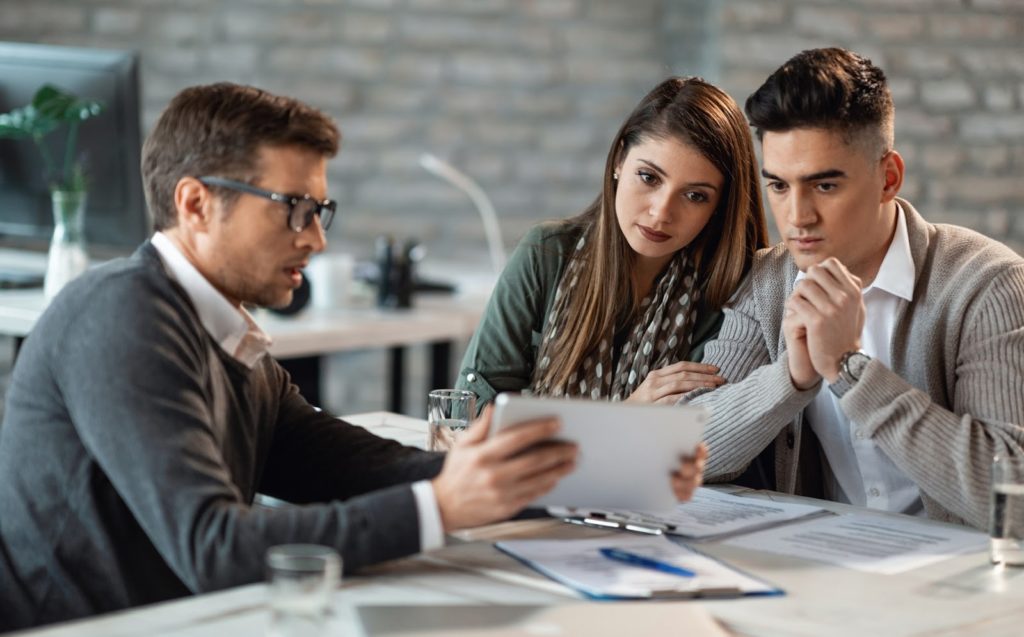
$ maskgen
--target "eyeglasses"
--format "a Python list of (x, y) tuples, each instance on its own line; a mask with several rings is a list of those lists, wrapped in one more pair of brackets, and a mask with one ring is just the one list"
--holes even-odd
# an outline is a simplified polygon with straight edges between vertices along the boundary
[(278, 193), (262, 189), (243, 182), (214, 176), (205, 176), (197, 179), (205, 185), (224, 188), (257, 196), (287, 205), (289, 209), (287, 224), (289, 228), (297, 233), (303, 232), (313, 221), (314, 216), (319, 216), (322, 229), (326, 231), (330, 226), (335, 214), (337, 202), (330, 199), (318, 200), (307, 194), (300, 196)]

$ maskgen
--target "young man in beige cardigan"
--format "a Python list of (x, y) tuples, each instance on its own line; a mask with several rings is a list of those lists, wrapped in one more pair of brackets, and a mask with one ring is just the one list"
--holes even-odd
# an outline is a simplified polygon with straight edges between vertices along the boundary
[(868, 507), (986, 526), (991, 462), (995, 454), (1024, 457), (1024, 260), (1002, 244), (960, 227), (929, 224), (908, 201), (897, 197), (904, 177), (904, 162), (893, 146), (893, 104), (883, 71), (855, 53), (835, 48), (804, 51), (784, 64), (746, 101), (746, 112), (761, 141), (767, 194), (783, 243), (759, 253), (749, 277), (729, 305), (719, 338), (707, 345), (704, 362), (718, 366), (729, 384), (710, 392), (694, 391), (688, 401), (710, 407), (708, 480), (754, 481), (777, 490), (824, 497)]

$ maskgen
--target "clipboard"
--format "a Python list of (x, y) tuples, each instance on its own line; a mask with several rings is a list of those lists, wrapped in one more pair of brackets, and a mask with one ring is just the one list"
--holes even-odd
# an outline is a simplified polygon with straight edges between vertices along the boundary
[[(496, 542), (497, 549), (553, 580), (569, 587), (586, 598), (596, 600), (643, 600), (735, 598), (745, 596), (773, 596), (785, 594), (782, 589), (690, 547), (677, 544), (663, 537), (619, 534), (601, 538), (565, 540), (515, 540)], [(609, 560), (601, 554), (601, 548), (615, 547), (675, 564), (695, 573), (695, 577), (682, 577), (659, 571)]]
[(785, 502), (740, 496), (701, 486), (695, 492), (691, 501), (675, 505), (672, 509), (660, 512), (621, 510), (590, 510), (562, 507), (548, 507), (548, 514), (573, 524), (657, 535), (662, 534), (677, 536), (693, 541), (724, 538), (766, 529), (800, 520), (834, 515), (821, 507), (802, 503)]
[(705, 408), (697, 406), (658, 405), (586, 400), (530, 397), (504, 393), (497, 395), (491, 430), (492, 437), (504, 429), (532, 419), (555, 416), (561, 420), (562, 428), (556, 438), (573, 442), (579, 447), (576, 470), (561, 480), (551, 492), (532, 502), (531, 506), (560, 506), (593, 509), (631, 509), (662, 510), (674, 507), (677, 502), (670, 483), (670, 475), (679, 465), (681, 456), (694, 454), (709, 415)]

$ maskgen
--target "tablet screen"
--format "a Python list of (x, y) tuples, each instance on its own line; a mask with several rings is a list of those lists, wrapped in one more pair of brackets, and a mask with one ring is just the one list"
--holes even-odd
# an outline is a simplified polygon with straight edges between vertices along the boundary
[(536, 501), (531, 505), (659, 510), (672, 508), (676, 503), (669, 477), (678, 466), (681, 457), (693, 455), (702, 437), (708, 411), (700, 406), (674, 406), (571, 399), (560, 399), (501, 394), (496, 399), (491, 431), (492, 436), (507, 428), (532, 419), (555, 416), (563, 424), (557, 438), (572, 441), (580, 448), (575, 472), (561, 480), (554, 490)]

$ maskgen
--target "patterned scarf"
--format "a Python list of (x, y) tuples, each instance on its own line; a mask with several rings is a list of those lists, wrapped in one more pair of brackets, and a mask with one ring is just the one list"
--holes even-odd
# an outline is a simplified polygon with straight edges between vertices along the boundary
[(586, 240), (585, 234), (579, 240), (560, 280), (538, 355), (538, 364), (530, 390), (533, 395), (580, 397), (618, 401), (629, 397), (650, 372), (683, 359), (689, 353), (700, 295), (693, 263), (685, 249), (679, 251), (657, 281), (652, 292), (642, 300), (640, 310), (619, 353), (618, 360), (613, 362), (613, 333), (606, 334), (600, 341), (596, 352), (589, 353), (578, 368), (571, 374), (565, 386), (551, 387), (539, 377), (550, 363), (551, 349), (557, 335), (565, 326), (566, 305), (578, 281), (578, 274), (583, 264), (581, 252)]

